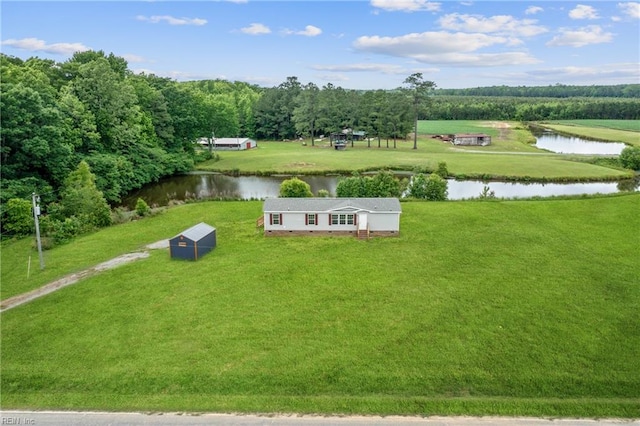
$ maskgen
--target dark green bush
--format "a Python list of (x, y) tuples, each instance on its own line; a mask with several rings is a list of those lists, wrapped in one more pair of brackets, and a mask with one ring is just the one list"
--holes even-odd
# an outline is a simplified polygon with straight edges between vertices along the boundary
[(623, 167), (629, 169), (633, 170), (640, 171), (640, 146), (630, 146), (623, 149), (619, 157), (619, 160)]

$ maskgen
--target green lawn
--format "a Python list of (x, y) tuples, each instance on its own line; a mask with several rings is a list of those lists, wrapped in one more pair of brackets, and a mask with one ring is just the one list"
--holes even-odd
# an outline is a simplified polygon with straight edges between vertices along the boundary
[(478, 147), (454, 147), (432, 139), (419, 140), (419, 150), (412, 150), (412, 142), (405, 141), (399, 142), (397, 149), (381, 147), (367, 148), (364, 142), (360, 142), (360, 146), (342, 151), (336, 151), (327, 147), (312, 147), (293, 142), (260, 142), (258, 148), (247, 151), (233, 152), (221, 152), (219, 161), (201, 163), (197, 166), (199, 170), (252, 174), (260, 173), (319, 174), (334, 172), (349, 174), (354, 170), (366, 171), (384, 168), (406, 170), (417, 168), (437, 169), (438, 162), (445, 161), (451, 174), (469, 177), (486, 176), (501, 179), (521, 179), (526, 177), (541, 180), (614, 180), (633, 176), (632, 172), (619, 170), (584, 162), (574, 161), (569, 157), (558, 154), (534, 152), (535, 148), (522, 143), (515, 149), (505, 150), (497, 145), (486, 150)]
[[(217, 227), (218, 247), (198, 262), (170, 261), (167, 249), (154, 251), (151, 257), (110, 271), (1, 314), (2, 348), (2, 408), (191, 411), (404, 414), (436, 414), (619, 417), (640, 417), (640, 304), (638, 236), (629, 230), (640, 229), (640, 194), (599, 198), (535, 201), (404, 202), (400, 237), (362, 241), (347, 237), (266, 238), (254, 227), (261, 210), (261, 202), (206, 202), (175, 207), (158, 216), (109, 228), (47, 253), (48, 267), (60, 275), (73, 269), (68, 259), (94, 264), (111, 255), (169, 237), (201, 220)], [(2, 246), (3, 290), (19, 288), (20, 276), (5, 276), (5, 269), (26, 271), (13, 249), (23, 250), (22, 242)], [(37, 271), (32, 280), (47, 273)]]

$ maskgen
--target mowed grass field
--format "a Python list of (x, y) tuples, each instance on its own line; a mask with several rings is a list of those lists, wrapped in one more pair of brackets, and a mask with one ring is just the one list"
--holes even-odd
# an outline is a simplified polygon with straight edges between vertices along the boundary
[[(328, 141), (316, 142), (313, 147), (308, 140), (305, 147), (301, 142), (259, 142), (257, 149), (237, 152), (223, 151), (219, 153), (221, 160), (201, 163), (197, 166), (200, 170), (251, 174), (264, 173), (321, 174), (335, 172), (349, 174), (355, 170), (372, 170), (385, 168), (411, 170), (415, 168), (436, 169), (439, 162), (446, 162), (449, 172), (460, 177), (477, 177), (501, 179), (529, 179), (562, 181), (581, 180), (610, 180), (633, 177), (633, 172), (587, 163), (568, 156), (539, 150), (532, 146), (533, 136), (518, 123), (471, 121), (420, 121), (419, 126), (418, 150), (413, 150), (413, 140), (398, 140), (394, 149), (393, 140), (381, 140), (378, 148), (378, 140), (355, 142), (353, 147), (349, 144), (345, 151), (337, 151), (331, 148)], [(473, 133), (485, 132), (492, 136), (492, 145), (484, 147), (457, 147), (433, 138), (429, 135), (456, 133)]]
[[(123, 253), (177, 233), (202, 220), (217, 228), (218, 247), (197, 262), (170, 260), (167, 248), (153, 251), (151, 257), (111, 270), (1, 314), (2, 348), (1, 382), (3, 408), (120, 410), (398, 414), (432, 414), (621, 417), (640, 417), (640, 263), (638, 259), (640, 194), (613, 197), (535, 201), (402, 202), (401, 236), (363, 241), (351, 237), (265, 238), (254, 225), (263, 205), (259, 202), (205, 202), (174, 207), (158, 216), (105, 229), (45, 253), (49, 268), (57, 268), (60, 275), (73, 269), (63, 258), (79, 258), (82, 264), (99, 263), (108, 253)], [(3, 289), (17, 287), (18, 276), (5, 276), (5, 269), (17, 270), (23, 267), (11, 253), (25, 248), (24, 242), (2, 245)], [(43, 272), (33, 272), (30, 279), (38, 279)]]

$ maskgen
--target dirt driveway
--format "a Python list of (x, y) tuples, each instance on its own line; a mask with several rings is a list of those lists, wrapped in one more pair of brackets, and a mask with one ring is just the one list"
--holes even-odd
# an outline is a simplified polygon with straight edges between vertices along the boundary
[(136, 260), (149, 257), (149, 250), (169, 248), (169, 240), (162, 240), (157, 242), (147, 245), (143, 251), (130, 253), (125, 254), (101, 263), (95, 266), (63, 277), (50, 283), (29, 292), (11, 297), (0, 302), (0, 313), (17, 306), (21, 305), (70, 285), (74, 284), (85, 278)]

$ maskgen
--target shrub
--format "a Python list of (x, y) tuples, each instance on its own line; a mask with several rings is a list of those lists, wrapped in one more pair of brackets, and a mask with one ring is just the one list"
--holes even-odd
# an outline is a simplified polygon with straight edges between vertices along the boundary
[(640, 146), (630, 146), (623, 149), (619, 157), (619, 160), (623, 167), (633, 170), (640, 171)]
[(414, 176), (409, 187), (409, 194), (411, 197), (433, 201), (442, 201), (447, 199), (447, 189), (448, 185), (447, 181), (437, 174), (433, 173), (427, 177), (423, 174), (418, 174)]
[(491, 190), (490, 191), (490, 187), (485, 185), (483, 188), (483, 189), (479, 196), (480, 199), (495, 199), (495, 192)]
[(370, 189), (367, 195), (369, 197), (400, 197), (402, 193), (399, 180), (389, 171), (379, 171), (370, 181)]
[(136, 203), (135, 210), (137, 215), (141, 217), (142, 217), (146, 216), (150, 214), (151, 210), (147, 203), (141, 198), (138, 198)]
[(336, 190), (337, 197), (400, 197), (403, 189), (402, 183), (389, 171), (380, 171), (374, 177), (357, 175), (342, 179), (338, 183)]
[(131, 214), (126, 207), (117, 207), (116, 208), (112, 210), (112, 214), (111, 215), (113, 224), (120, 224), (128, 222), (130, 220)]
[(295, 177), (294, 178), (288, 179), (282, 182), (279, 193), (280, 197), (314, 197), (309, 184)]
[(70, 242), (77, 236), (89, 230), (83, 220), (75, 216), (69, 217), (62, 220), (57, 220), (50, 215), (48, 216), (43, 216), (41, 223), (44, 236), (52, 240), (53, 244), (47, 244), (48, 248)]
[(34, 223), (34, 218), (32, 214), (32, 203), (27, 200), (19, 198), (11, 198), (4, 207), (3, 212), (2, 225), (3, 231), (15, 237), (20, 237), (32, 234), (35, 228)]
[(95, 176), (90, 170), (89, 166), (85, 161), (81, 161), (77, 169), (69, 174), (65, 182), (61, 195), (60, 208), (57, 212), (60, 216), (55, 218), (61, 221), (65, 219), (74, 216), (79, 219), (86, 220), (88, 225), (99, 227), (109, 226), (111, 223), (111, 212), (102, 192), (97, 189), (95, 182)]
[(324, 189), (320, 189), (317, 194), (318, 197), (325, 198), (329, 197), (330, 194), (328, 190)]
[(449, 173), (446, 162), (443, 161), (438, 163), (438, 165), (437, 169), (435, 173), (441, 177), (446, 179), (449, 175)]

